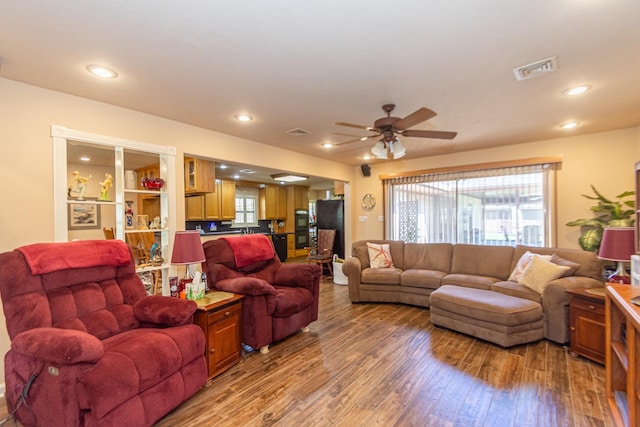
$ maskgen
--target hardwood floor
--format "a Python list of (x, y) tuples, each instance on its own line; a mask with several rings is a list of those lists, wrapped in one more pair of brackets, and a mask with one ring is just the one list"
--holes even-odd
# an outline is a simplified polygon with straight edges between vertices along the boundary
[[(506, 350), (455, 332), (432, 327), (427, 309), (395, 304), (351, 304), (348, 299), (348, 289), (326, 280), (321, 286), (319, 321), (312, 323), (310, 333), (299, 333), (272, 346), (269, 354), (247, 353), (239, 364), (214, 379), (210, 384), (158, 422), (157, 426), (433, 426), (614, 426), (604, 396), (604, 367), (582, 358), (571, 356), (564, 347), (545, 341)], [(6, 407), (2, 404), (0, 415), (6, 416)]]
[(238, 365), (221, 375), (157, 424), (162, 426), (413, 426), (614, 426), (604, 396), (604, 367), (582, 358), (571, 356), (564, 347), (545, 341), (506, 350), (455, 332), (432, 327), (427, 309), (395, 304), (350, 304), (346, 286), (338, 286), (327, 280), (321, 286), (320, 319), (312, 324), (310, 333), (299, 333), (272, 346), (269, 354), (248, 353)]

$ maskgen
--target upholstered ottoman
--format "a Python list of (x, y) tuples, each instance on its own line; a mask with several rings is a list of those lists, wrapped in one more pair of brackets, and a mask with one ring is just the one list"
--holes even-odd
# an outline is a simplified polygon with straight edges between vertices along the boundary
[(488, 290), (455, 286), (451, 285), (443, 285), (433, 292), (430, 297), (430, 316), (433, 324), (460, 332), (506, 347), (532, 342), (542, 339), (544, 335), (543, 310), (539, 303), (529, 300), (511, 296)]

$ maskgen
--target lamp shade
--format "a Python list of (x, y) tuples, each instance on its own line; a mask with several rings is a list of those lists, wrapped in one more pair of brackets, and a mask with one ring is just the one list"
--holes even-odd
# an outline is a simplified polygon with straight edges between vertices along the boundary
[(176, 231), (171, 261), (171, 264), (178, 265), (191, 264), (205, 261), (205, 257), (201, 241), (199, 232), (194, 230), (195, 231)]
[(635, 244), (634, 240), (635, 228), (631, 227), (609, 227), (604, 229), (598, 256), (599, 259), (614, 261), (630, 261), (631, 255), (635, 253)]

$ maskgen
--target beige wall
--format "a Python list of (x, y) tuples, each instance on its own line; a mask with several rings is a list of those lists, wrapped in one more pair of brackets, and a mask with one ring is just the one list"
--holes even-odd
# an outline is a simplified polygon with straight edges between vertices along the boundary
[[(557, 238), (555, 245), (559, 247), (578, 248), (579, 229), (575, 227), (567, 227), (563, 224), (575, 219), (594, 216), (589, 209), (593, 202), (582, 197), (582, 193), (591, 194), (590, 183), (606, 196), (613, 197), (621, 192), (634, 189), (634, 166), (636, 161), (640, 160), (640, 127), (607, 132), (548, 140), (455, 154), (437, 156), (405, 161), (401, 160), (371, 165), (371, 177), (364, 177), (359, 172), (361, 167), (353, 168), (356, 177), (352, 185), (352, 197), (353, 201), (352, 222), (353, 241), (365, 239), (376, 239), (384, 237), (384, 223), (377, 220), (384, 214), (382, 183), (378, 176), (386, 174), (461, 165), (539, 157), (560, 156), (563, 160), (557, 174)], [(373, 193), (378, 203), (372, 211), (363, 211), (358, 202), (365, 193)], [(360, 217), (366, 217), (366, 222), (360, 221)]]
[[(345, 181), (352, 181), (352, 167), (237, 138), (149, 115), (0, 78), (0, 124), (2, 156), (0, 156), (0, 176), (2, 199), (6, 201), (0, 213), (0, 252), (8, 251), (22, 245), (53, 240), (52, 145), (50, 125), (60, 125), (72, 129), (131, 140), (176, 147), (178, 155), (176, 173), (178, 191), (177, 200), (183, 199), (183, 170), (180, 166), (184, 152), (232, 162), (257, 165)], [(5, 328), (0, 326), (0, 354), (4, 355), (10, 346)], [(177, 203), (177, 224), (184, 224), (184, 203)], [(3, 365), (0, 364), (0, 384), (4, 379)], [(98, 182), (103, 178), (96, 173), (94, 177)], [(4, 326), (3, 315), (0, 322)]]
[[(363, 178), (358, 167), (352, 167), (266, 146), (255, 142), (229, 136), (173, 121), (39, 88), (0, 78), (0, 117), (3, 154), (0, 158), (0, 179), (5, 206), (0, 212), (0, 253), (25, 244), (53, 240), (52, 157), (50, 126), (55, 124), (82, 131), (156, 144), (176, 146), (179, 166), (184, 152), (227, 161), (283, 169), (282, 165), (296, 165), (290, 171), (350, 182), (351, 186), (346, 195), (349, 204), (349, 193), (353, 202), (344, 209), (353, 222), (351, 240), (383, 237), (384, 224), (377, 219), (383, 215), (382, 185), (377, 176), (385, 173), (531, 157), (561, 155), (565, 159), (558, 175), (559, 246), (575, 247), (578, 231), (561, 225), (569, 220), (590, 214), (590, 203), (578, 195), (589, 190), (589, 183), (594, 183), (604, 194), (611, 195), (633, 187), (633, 166), (638, 157), (640, 129), (636, 128), (579, 137), (529, 143), (510, 147), (412, 160), (402, 160), (373, 165), (371, 177)], [(369, 192), (375, 195), (378, 202), (373, 211), (365, 212), (360, 208), (361, 196)], [(6, 330), (0, 330), (0, 354), (4, 354), (10, 346)], [(176, 224), (184, 222), (184, 204), (178, 203)], [(178, 166), (176, 173), (177, 188), (182, 189), (182, 169)], [(368, 222), (358, 222), (358, 216), (366, 217)], [(182, 200), (183, 192), (178, 190), (178, 200)]]

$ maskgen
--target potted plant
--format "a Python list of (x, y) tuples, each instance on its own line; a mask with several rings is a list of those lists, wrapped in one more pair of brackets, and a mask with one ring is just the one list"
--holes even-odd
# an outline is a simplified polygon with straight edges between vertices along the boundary
[(588, 199), (597, 201), (597, 204), (591, 207), (596, 217), (587, 219), (579, 219), (566, 223), (567, 226), (581, 226), (582, 233), (578, 240), (582, 249), (588, 251), (598, 252), (605, 227), (629, 227), (634, 225), (635, 200), (626, 198), (636, 195), (634, 191), (626, 191), (616, 196), (614, 200), (608, 199), (598, 192), (592, 184), (591, 188), (595, 196), (582, 194), (582, 196)]

